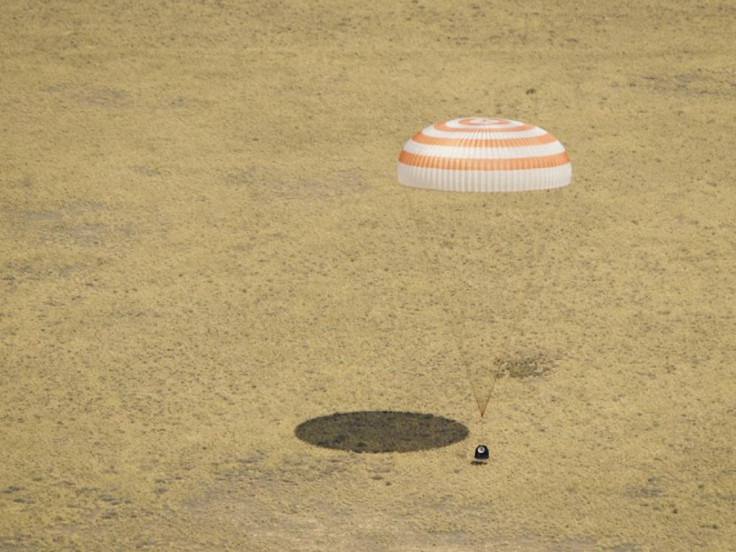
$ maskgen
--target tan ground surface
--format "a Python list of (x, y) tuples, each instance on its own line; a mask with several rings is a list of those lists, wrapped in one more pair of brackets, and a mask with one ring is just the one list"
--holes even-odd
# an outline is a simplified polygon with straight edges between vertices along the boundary
[[(369, 551), (645, 551), (736, 550), (736, 379), (736, 187), (736, 5), (733, 1), (525, 2), (341, 1), (9, 2), (0, 17), (0, 137), (0, 550)], [(573, 162), (573, 185), (561, 190), (528, 194), (461, 196), (403, 190), (395, 180), (395, 159), (410, 134), (438, 120), (476, 114), (503, 116), (543, 126), (565, 143)], [(321, 449), (294, 438), (295, 426), (316, 416), (356, 410), (422, 411), (462, 422), (470, 429), (470, 438), (452, 446), (413, 453), (359, 454)], [(479, 372), (469, 379), (462, 362), (540, 357), (552, 368), (540, 377), (499, 379), (482, 423), (471, 394), (487, 385)], [(491, 463), (471, 466), (472, 449), (482, 441), (491, 445)]]

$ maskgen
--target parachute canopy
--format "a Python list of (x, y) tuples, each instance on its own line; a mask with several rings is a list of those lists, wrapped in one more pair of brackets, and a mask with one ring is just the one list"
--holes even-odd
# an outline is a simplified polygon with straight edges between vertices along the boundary
[(417, 133), (405, 144), (398, 160), (398, 180), (403, 186), (448, 191), (490, 192), (504, 192), (549, 189), (565, 186), (570, 183), (572, 174), (570, 159), (562, 144), (552, 135), (539, 127), (516, 121), (499, 118), (483, 118), (471, 117), (450, 120), (432, 125)]

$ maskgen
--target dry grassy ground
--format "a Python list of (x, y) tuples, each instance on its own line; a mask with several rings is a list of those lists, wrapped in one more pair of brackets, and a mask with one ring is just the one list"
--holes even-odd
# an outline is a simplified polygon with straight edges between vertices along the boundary
[[(736, 327), (736, 193), (733, 155), (736, 132), (736, 6), (733, 1), (524, 2), (316, 1), (8, 2), (0, 19), (0, 138), (0, 550), (365, 551), (724, 551), (736, 549), (735, 379)], [(395, 178), (396, 157), (410, 135), (435, 121), (476, 114), (507, 117), (544, 127), (565, 143), (573, 163), (573, 185), (560, 190), (525, 194), (458, 195), (402, 190)], [(420, 411), (463, 423), (471, 434), (462, 442), (418, 452), (361, 454), (321, 448), (295, 438), (298, 424), (331, 413), (366, 410)], [(495, 358), (504, 369), (481, 421), (473, 398), (494, 383), (478, 366)], [(482, 441), (492, 447), (489, 465), (471, 465), (473, 448)]]

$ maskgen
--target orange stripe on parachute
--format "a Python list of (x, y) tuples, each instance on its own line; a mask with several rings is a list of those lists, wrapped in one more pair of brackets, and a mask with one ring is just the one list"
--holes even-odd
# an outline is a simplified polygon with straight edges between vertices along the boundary
[(450, 127), (444, 122), (435, 124), (434, 128), (440, 131), (449, 132), (462, 132), (466, 133), (471, 132), (485, 131), (494, 133), (501, 132), (519, 132), (533, 129), (538, 127), (524, 123), (518, 126), (500, 128), (490, 125), (480, 125), (482, 124), (472, 125), (477, 128), (470, 128), (466, 127), (464, 128)]
[(551, 168), (564, 165), (570, 162), (568, 154), (564, 152), (548, 156), (500, 159), (496, 158), (492, 159), (450, 158), (431, 157), (415, 154), (402, 150), (398, 160), (401, 164), (425, 168), (449, 170), (508, 171)]
[(473, 139), (451, 138), (439, 138), (426, 135), (422, 132), (418, 132), (411, 138), (415, 142), (424, 144), (460, 147), (483, 147), (487, 148), (496, 147), (512, 147), (536, 145), (541, 145), (555, 142), (558, 140), (551, 134), (547, 133), (536, 137), (520, 138), (515, 138), (511, 137), (503, 139)]
[(482, 126), (486, 126), (490, 124), (508, 124), (512, 122), (508, 119), (497, 117), (465, 117), (467, 118), (457, 119), (457, 123), (464, 125)]

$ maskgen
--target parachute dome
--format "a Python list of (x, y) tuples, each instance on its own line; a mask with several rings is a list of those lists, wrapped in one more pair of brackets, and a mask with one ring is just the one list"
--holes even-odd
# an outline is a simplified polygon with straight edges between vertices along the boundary
[(564, 147), (553, 135), (538, 127), (521, 122), (499, 118), (460, 118), (432, 125), (417, 133), (405, 144), (398, 161), (398, 179), (401, 184), (409, 187), (449, 191), (488, 192), (505, 192), (550, 189), (566, 186), (570, 183), (572, 174), (570, 159)]

